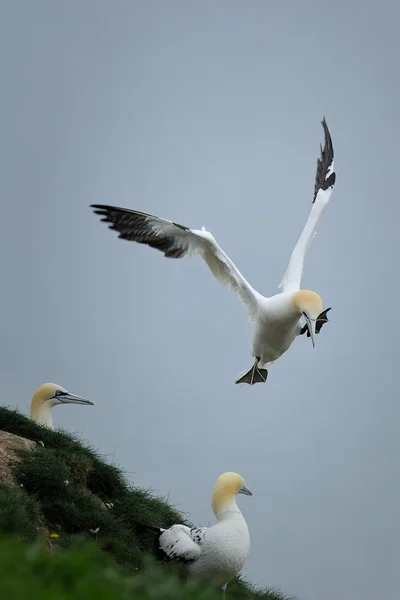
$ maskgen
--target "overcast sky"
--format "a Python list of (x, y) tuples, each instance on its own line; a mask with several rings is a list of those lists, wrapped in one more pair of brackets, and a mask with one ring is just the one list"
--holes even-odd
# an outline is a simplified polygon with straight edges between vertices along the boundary
[[(79, 433), (126, 471), (132, 481), (166, 495), (197, 524), (213, 523), (209, 497), (217, 475), (226, 470), (240, 471), (254, 496), (238, 498), (252, 536), (252, 550), (244, 574), (254, 583), (278, 587), (302, 600), (396, 600), (400, 582), (400, 489), (398, 301), (400, 41), (398, 31), (400, 8), (397, 2), (247, 0), (193, 1), (3, 0), (0, 7), (1, 133), (0, 304), (0, 391), (2, 401), (28, 413), (31, 394), (44, 382), (53, 381), (96, 402), (94, 407), (56, 407), (54, 417), (57, 424)], [(267, 295), (275, 294), (289, 257), (309, 214), (324, 114), (330, 128), (335, 149), (337, 185), (306, 260), (303, 287), (317, 290), (332, 313), (313, 350), (310, 340), (302, 336), (270, 370), (267, 385), (234, 386), (238, 374), (251, 366), (251, 328), (239, 299), (216, 282), (201, 259), (167, 260), (156, 250), (119, 240), (88, 208), (91, 203), (115, 204), (157, 214), (196, 228), (206, 226), (256, 289)]]

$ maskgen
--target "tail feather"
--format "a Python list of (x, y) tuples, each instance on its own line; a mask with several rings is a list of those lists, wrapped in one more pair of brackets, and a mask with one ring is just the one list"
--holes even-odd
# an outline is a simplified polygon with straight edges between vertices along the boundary
[(158, 527), (146, 524), (144, 524), (138, 521), (134, 520), (131, 521), (135, 524), (135, 525), (137, 529), (147, 530), (148, 531), (152, 531), (160, 535), (162, 533), (166, 530), (165, 529)]
[(156, 534), (154, 535), (149, 534), (149, 550), (156, 558), (156, 559), (161, 561), (165, 560), (165, 554), (160, 548), (160, 537), (162, 533), (166, 531), (165, 529), (158, 527), (150, 525), (144, 524), (135, 520), (132, 520), (138, 532)]

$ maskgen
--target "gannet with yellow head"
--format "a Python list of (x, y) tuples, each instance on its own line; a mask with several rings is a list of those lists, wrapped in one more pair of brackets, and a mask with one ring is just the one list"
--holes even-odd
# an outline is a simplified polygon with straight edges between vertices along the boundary
[(70, 404), (93, 405), (94, 403), (84, 398), (70, 393), (62, 387), (53, 383), (45, 383), (35, 392), (32, 398), (30, 410), (30, 418), (35, 421), (50, 428), (53, 428), (52, 410), (54, 406), (61, 404)]
[[(218, 244), (212, 234), (203, 228), (199, 230), (192, 229), (180, 224), (142, 212), (106, 205), (92, 205), (95, 213), (102, 216), (102, 221), (109, 223), (109, 228), (119, 233), (119, 238), (148, 245), (163, 252), (166, 257), (176, 259), (198, 254), (202, 257), (218, 281), (223, 285), (236, 292), (248, 311), (249, 321), (255, 325), (252, 352), (255, 361), (251, 368), (237, 379), (235, 383), (247, 383), (252, 385), (258, 382), (265, 382), (268, 374), (267, 367), (277, 360), (290, 346), (296, 337), (307, 332), (307, 337), (311, 337), (312, 345), (315, 346), (315, 335), (328, 320), (327, 313), (330, 309), (323, 310), (322, 300), (318, 294), (312, 291), (300, 289), (306, 251), (315, 234), (316, 228), (328, 204), (335, 184), (336, 176), (334, 169), (334, 154), (331, 136), (324, 117), (322, 122), (325, 139), (324, 148), (318, 161), (311, 212), (301, 235), (292, 253), (289, 264), (281, 284), (282, 292), (271, 297), (264, 297), (253, 288)], [(304, 326), (300, 323), (302, 319), (306, 320)]]
[(241, 494), (252, 496), (252, 492), (246, 487), (243, 477), (233, 472), (224, 472), (216, 481), (212, 495), (212, 508), (217, 521), (213, 526), (209, 527), (190, 528), (181, 524), (176, 524), (167, 529), (141, 524), (137, 525), (158, 533), (158, 558), (171, 561), (179, 561), (187, 564), (189, 575), (206, 580), (210, 584), (220, 588), (225, 592), (228, 583), (241, 571), (249, 554), (250, 548), (250, 537), (246, 522), (236, 502), (236, 495)]

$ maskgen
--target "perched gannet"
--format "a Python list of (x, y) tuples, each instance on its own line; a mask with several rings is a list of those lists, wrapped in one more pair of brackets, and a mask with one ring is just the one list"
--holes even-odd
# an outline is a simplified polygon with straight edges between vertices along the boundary
[(52, 410), (55, 405), (64, 404), (72, 404), (93, 405), (94, 403), (84, 398), (70, 393), (62, 387), (53, 383), (46, 383), (41, 386), (34, 394), (32, 398), (30, 410), (30, 418), (35, 421), (50, 428), (53, 428)]
[[(253, 288), (218, 244), (212, 234), (205, 229), (195, 230), (171, 221), (138, 211), (104, 205), (91, 205), (95, 213), (103, 216), (101, 220), (109, 223), (109, 228), (119, 232), (119, 238), (148, 245), (161, 251), (169, 258), (181, 258), (197, 254), (201, 256), (219, 282), (237, 293), (248, 311), (249, 321), (255, 325), (252, 352), (255, 362), (249, 370), (237, 379), (235, 383), (247, 383), (252, 385), (258, 382), (265, 382), (268, 374), (267, 366), (273, 363), (290, 347), (296, 336), (306, 332), (315, 346), (315, 336), (320, 330), (323, 324), (328, 321), (327, 314), (329, 308), (323, 311), (322, 298), (314, 291), (300, 289), (305, 255), (320, 219), (326, 208), (332, 193), (336, 177), (334, 170), (334, 153), (330, 134), (324, 117), (322, 124), (324, 129), (325, 143), (318, 160), (312, 206), (307, 222), (290, 258), (289, 264), (281, 284), (282, 292), (271, 297), (264, 297)], [(301, 317), (305, 318), (305, 326), (301, 326)]]
[(212, 585), (219, 587), (225, 592), (228, 582), (238, 574), (243, 567), (250, 551), (250, 537), (246, 522), (236, 502), (236, 494), (243, 494), (251, 496), (252, 492), (244, 485), (244, 479), (238, 473), (226, 472), (219, 476), (215, 484), (212, 496), (212, 508), (217, 520), (216, 524), (210, 527), (190, 528), (184, 525), (176, 524), (167, 529), (142, 524), (138, 525), (154, 531), (158, 534), (157, 554), (160, 559), (181, 561), (188, 564), (188, 571), (191, 576), (203, 579)]

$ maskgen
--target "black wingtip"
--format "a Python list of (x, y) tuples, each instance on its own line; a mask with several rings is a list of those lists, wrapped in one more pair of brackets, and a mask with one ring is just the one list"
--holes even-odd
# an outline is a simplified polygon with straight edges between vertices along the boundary
[(97, 204), (90, 205), (90, 208), (97, 209), (93, 212), (95, 212), (98, 210), (104, 211), (108, 211), (113, 208), (112, 207), (107, 205), (98, 204)]
[(313, 204), (320, 189), (326, 190), (327, 189), (334, 186), (336, 179), (336, 174), (333, 170), (327, 178), (329, 167), (331, 166), (334, 159), (334, 152), (332, 140), (329, 129), (324, 116), (321, 122), (324, 130), (324, 148), (321, 143), (320, 150), (321, 155), (317, 162), (317, 167), (314, 191)]
[(332, 140), (328, 126), (326, 121), (325, 116), (324, 116), (321, 122), (322, 125), (324, 130), (325, 143), (324, 146), (324, 152), (329, 152), (333, 160), (334, 156), (334, 152)]

